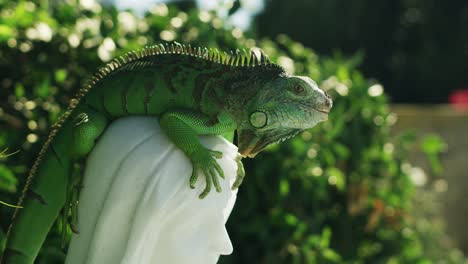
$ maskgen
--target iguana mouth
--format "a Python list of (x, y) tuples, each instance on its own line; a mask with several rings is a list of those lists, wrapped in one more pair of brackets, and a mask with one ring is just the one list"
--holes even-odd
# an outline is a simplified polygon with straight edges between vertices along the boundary
[(267, 131), (262, 133), (263, 134), (258, 135), (252, 130), (240, 130), (238, 133), (238, 150), (241, 156), (246, 157), (253, 158), (261, 151), (271, 144), (278, 143), (293, 137), (299, 133), (302, 129), (294, 129), (286, 128), (288, 129), (283, 129)]
[(323, 113), (328, 115), (329, 113), (329, 109), (328, 111), (326, 110), (322, 110), (313, 108), (315, 109), (312, 109), (318, 112)]
[(258, 148), (258, 143), (259, 145), (260, 138), (255, 135), (254, 131), (250, 130), (239, 130), (238, 133), (238, 150), (241, 156), (244, 157), (248, 157), (252, 158), (257, 154), (253, 151)]
[(264, 148), (267, 146), (264, 146), (262, 147), (260, 142), (256, 143), (258, 144), (250, 145), (244, 149), (239, 149), (239, 152), (242, 157), (246, 157), (253, 158)]
[(241, 156), (245, 158), (245, 157), (254, 158), (258, 152), (256, 153), (252, 153), (252, 151), (251, 153), (252, 149), (247, 149), (243, 151), (241, 151), (239, 152)]

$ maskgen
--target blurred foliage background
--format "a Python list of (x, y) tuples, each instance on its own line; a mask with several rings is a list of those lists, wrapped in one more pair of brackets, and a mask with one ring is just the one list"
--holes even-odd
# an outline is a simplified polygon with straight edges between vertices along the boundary
[[(128, 11), (119, 11), (113, 7), (103, 6), (92, 0), (42, 1), (14, 1), (0, 0), (0, 149), (9, 149), (7, 153), (21, 150), (12, 156), (0, 158), (0, 200), (14, 204), (23, 185), (27, 172), (47, 135), (49, 128), (65, 108), (70, 98), (103, 63), (130, 50), (157, 43), (175, 41), (225, 50), (260, 47), (275, 61), (291, 73), (310, 76), (334, 97), (334, 107), (328, 121), (280, 145), (274, 145), (253, 160), (245, 160), (247, 177), (240, 189), (237, 204), (228, 223), (228, 229), (235, 249), (233, 255), (221, 257), (220, 263), (468, 263), (462, 252), (454, 247), (444, 233), (443, 226), (434, 220), (434, 209), (420, 206), (414, 196), (415, 190), (411, 175), (415, 170), (406, 157), (409, 149), (419, 148), (426, 154), (432, 166), (432, 177), (440, 177), (441, 170), (437, 155), (444, 149), (444, 144), (438, 136), (430, 135), (419, 145), (410, 132), (393, 137), (388, 133), (398, 117), (388, 110), (388, 100), (382, 85), (363, 75), (359, 69), (364, 53), (348, 56), (338, 53), (321, 56), (290, 37), (275, 32), (275, 37), (259, 37), (257, 30), (243, 30), (229, 25), (214, 12), (201, 11), (191, 2), (153, 5), (141, 18)], [(62, 263), (67, 251), (60, 248), (60, 224), (51, 231), (37, 263)], [(0, 241), (4, 241), (4, 235), (13, 210), (0, 205)], [(306, 34), (303, 27), (291, 25)], [(230, 7), (239, 8), (238, 2)], [(291, 35), (300, 40), (300, 35)], [(227, 16), (235, 14), (234, 9)], [(278, 5), (282, 1), (272, 1)]]
[(325, 1), (313, 0), (304, 1), (300, 0), (267, 0), (265, 10), (257, 19), (256, 27), (260, 36), (270, 36), (286, 32), (297, 41), (312, 47), (321, 54), (330, 54), (339, 51), (349, 55), (359, 51), (364, 54), (364, 61), (359, 67), (365, 74), (376, 78), (390, 89), (386, 90), (394, 102), (441, 103), (447, 102), (451, 92), (457, 89), (466, 89), (468, 82), (466, 71), (468, 67), (468, 2), (464, 0), (450, 0), (446, 1), (430, 0), (393, 0), (389, 1), (355, 0), (351, 2), (344, 0), (329, 0)]

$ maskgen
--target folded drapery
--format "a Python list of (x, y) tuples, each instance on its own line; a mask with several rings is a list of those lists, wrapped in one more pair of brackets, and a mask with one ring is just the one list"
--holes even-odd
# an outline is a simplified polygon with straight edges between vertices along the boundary
[(165, 135), (160, 129), (157, 118), (134, 116), (120, 119), (112, 123), (99, 140), (87, 160), (84, 182), (80, 195), (78, 214), (78, 226), (79, 234), (73, 234), (66, 261), (67, 264), (100, 263), (150, 264), (157, 263), (215, 263), (220, 255), (231, 254), (232, 246), (225, 228), (225, 224), (234, 204), (237, 192), (230, 188), (235, 179), (237, 167), (235, 160), (238, 148), (223, 138), (216, 136), (200, 136), (202, 144), (207, 148), (224, 152), (224, 156), (218, 162), (225, 172), (226, 180), (219, 178), (222, 192), (218, 194), (213, 188), (205, 199), (201, 200), (197, 197), (205, 187), (204, 175), (200, 175), (195, 190), (190, 189), (189, 180), (192, 170), (191, 162)]

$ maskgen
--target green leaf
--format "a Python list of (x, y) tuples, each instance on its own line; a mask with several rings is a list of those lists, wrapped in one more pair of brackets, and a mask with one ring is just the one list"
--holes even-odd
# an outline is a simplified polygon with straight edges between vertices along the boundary
[(279, 185), (280, 191), (281, 196), (286, 196), (289, 192), (289, 183), (287, 179), (283, 178), (280, 181), (280, 187)]
[(35, 87), (35, 94), (40, 97), (45, 98), (50, 95), (50, 77), (48, 76), (42, 80), (39, 85)]
[(340, 255), (336, 253), (336, 252), (331, 249), (328, 248), (323, 251), (323, 256), (326, 260), (335, 262), (339, 262), (341, 259)]
[(59, 70), (55, 71), (55, 79), (58, 83), (62, 83), (66, 79), (67, 75), (67, 71), (64, 69), (57, 69)]
[(232, 7), (229, 10), (228, 15), (230, 16), (236, 12), (241, 8), (241, 5), (240, 0), (235, 0)]
[(285, 216), (285, 220), (288, 225), (292, 226), (296, 226), (298, 222), (298, 220), (296, 216), (292, 214), (288, 213)]
[(330, 241), (332, 233), (331, 229), (329, 227), (325, 227), (322, 232), (321, 240), (320, 245), (323, 248), (328, 248), (330, 244)]
[(446, 151), (447, 147), (446, 143), (439, 136), (434, 134), (431, 134), (424, 137), (421, 144), (421, 149), (426, 156), (429, 162), (431, 170), (434, 175), (440, 175), (442, 171), (442, 165), (439, 158), (439, 153)]
[(25, 96), (25, 89), (22, 83), (17, 83), (15, 86), (15, 94), (17, 98), (21, 98)]
[(432, 154), (438, 154), (446, 150), (447, 146), (445, 142), (442, 139), (442, 138), (437, 135), (433, 134), (424, 137), (421, 144), (421, 148), (423, 152), (429, 155)]
[(14, 29), (6, 25), (1, 25), (0, 23), (0, 42), (3, 42), (11, 38), (15, 37), (15, 33)]
[(6, 166), (2, 164), (0, 164), (0, 190), (6, 191), (9, 192), (16, 192), (17, 179), (15, 177), (12, 171)]
[(0, 253), (1, 255), (1, 250), (5, 248), (5, 245), (6, 239), (4, 230), (1, 227), (0, 230)]
[(349, 149), (344, 145), (340, 143), (336, 142), (333, 146), (335, 151), (337, 154), (338, 158), (343, 159), (347, 159), (349, 157), (350, 153)]
[(327, 169), (327, 173), (329, 178), (329, 182), (333, 183), (337, 188), (338, 190), (343, 191), (344, 191), (345, 187), (345, 179), (344, 175), (341, 170), (335, 167), (332, 167)]

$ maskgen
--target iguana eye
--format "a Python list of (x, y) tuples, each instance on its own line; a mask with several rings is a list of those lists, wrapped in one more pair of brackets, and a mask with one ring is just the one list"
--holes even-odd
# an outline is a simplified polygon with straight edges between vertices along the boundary
[(262, 128), (266, 126), (267, 122), (267, 116), (264, 112), (258, 111), (251, 113), (249, 120), (251, 125), (256, 128)]
[(294, 85), (293, 88), (293, 92), (299, 95), (303, 95), (305, 92), (305, 90), (303, 86), (299, 85)]

